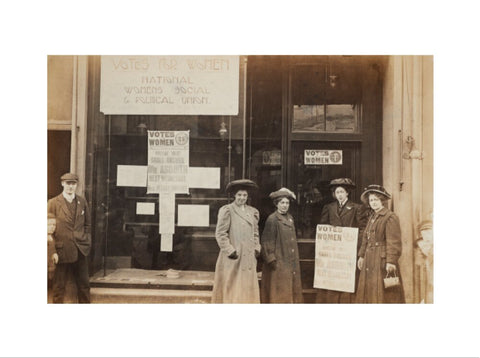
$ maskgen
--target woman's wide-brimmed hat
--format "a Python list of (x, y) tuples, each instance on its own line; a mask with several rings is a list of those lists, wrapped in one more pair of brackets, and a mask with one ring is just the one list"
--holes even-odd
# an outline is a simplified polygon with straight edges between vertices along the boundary
[(287, 188), (283, 187), (283, 188), (269, 194), (269, 197), (273, 200), (285, 197), (291, 200), (295, 200), (296, 198), (295, 194), (290, 190)]
[(361, 195), (361, 201), (367, 205), (368, 205), (368, 197), (369, 193), (375, 193), (383, 195), (386, 199), (391, 199), (391, 195), (386, 191), (384, 187), (379, 185), (373, 184), (364, 189), (364, 191)]
[(344, 189), (355, 189), (356, 187), (355, 183), (349, 178), (339, 178), (331, 180), (329, 186), (331, 190), (337, 189), (335, 188), (339, 186), (346, 188)]
[(249, 191), (249, 192), (258, 188), (257, 184), (251, 180), (247, 179), (240, 179), (238, 180), (234, 180), (227, 184), (226, 188), (226, 192), (229, 193), (235, 193), (239, 190), (245, 190)]

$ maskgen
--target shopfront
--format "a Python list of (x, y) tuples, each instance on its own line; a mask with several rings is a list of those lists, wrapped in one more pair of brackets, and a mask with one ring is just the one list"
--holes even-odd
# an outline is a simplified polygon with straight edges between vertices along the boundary
[[(92, 265), (93, 272), (122, 267), (159, 270), (165, 269), (214, 271), (218, 250), (214, 235), (218, 209), (229, 201), (224, 189), (229, 180), (249, 178), (258, 183), (260, 190), (251, 199), (251, 204), (260, 210), (260, 231), (266, 218), (274, 209), (268, 194), (285, 185), (297, 194), (297, 202), (290, 208), (295, 219), (301, 255), (305, 294), (313, 288), (314, 232), (322, 207), (333, 199), (327, 185), (332, 178), (349, 177), (358, 184), (352, 199), (358, 202), (363, 186), (382, 182), (382, 78), (386, 58), (378, 56), (233, 56), (238, 76), (234, 79), (237, 97), (233, 114), (228, 109), (218, 109), (219, 114), (131, 113), (122, 107), (129, 99), (124, 98), (124, 103), (106, 102), (103, 86), (120, 86), (112, 76), (106, 76), (101, 57), (88, 57), (88, 124), (86, 170), (86, 194), (92, 201), (94, 227)], [(149, 163), (148, 136), (154, 133), (181, 133), (188, 133), (188, 166), (192, 176), (187, 193), (176, 192), (170, 211), (162, 204), (158, 193), (149, 193), (145, 181), (134, 179), (143, 176)], [(200, 104), (203, 98), (214, 95), (208, 87), (191, 84), (200, 80), (178, 75), (172, 79)], [(145, 86), (133, 90), (148, 92), (149, 96), (136, 96), (142, 101), (175, 101), (167, 96), (151, 95), (153, 91), (162, 91), (159, 82), (166, 79), (144, 77)], [(127, 70), (141, 69), (143, 58), (127, 57), (123, 63)], [(165, 234), (165, 216), (172, 217), (174, 227), (172, 235)], [(208, 63), (219, 69), (223, 62), (212, 57)], [(169, 57), (158, 60), (167, 67)]]

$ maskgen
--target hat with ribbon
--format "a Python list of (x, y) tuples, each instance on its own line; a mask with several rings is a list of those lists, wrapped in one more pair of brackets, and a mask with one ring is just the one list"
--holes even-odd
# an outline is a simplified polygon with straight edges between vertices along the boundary
[(269, 194), (269, 197), (273, 200), (285, 197), (291, 200), (295, 200), (296, 198), (295, 194), (290, 190), (287, 188), (283, 187), (283, 188)]
[(387, 199), (391, 199), (391, 195), (387, 192), (383, 186), (382, 186), (374, 184), (367, 186), (364, 190), (364, 191), (361, 195), (361, 201), (367, 205), (368, 205), (368, 195), (371, 193), (375, 193), (380, 194), (386, 198)]

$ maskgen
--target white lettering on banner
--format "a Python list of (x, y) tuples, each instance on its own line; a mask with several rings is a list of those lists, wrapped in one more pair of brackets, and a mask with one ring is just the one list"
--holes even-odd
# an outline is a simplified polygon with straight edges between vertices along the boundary
[(239, 75), (240, 63), (239, 56), (102, 56), (101, 65), (100, 110), (105, 114), (117, 114), (202, 115), (238, 115), (239, 109)]
[(342, 227), (338, 227), (327, 225), (317, 225), (316, 237), (314, 287), (319, 288), (353, 293), (355, 289), (355, 276), (357, 252), (358, 228)]
[(343, 150), (304, 150), (304, 165), (341, 165), (343, 162)]

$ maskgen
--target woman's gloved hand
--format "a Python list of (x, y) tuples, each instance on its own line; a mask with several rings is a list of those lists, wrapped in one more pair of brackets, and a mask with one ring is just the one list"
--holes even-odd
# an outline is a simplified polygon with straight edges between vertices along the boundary
[(276, 270), (277, 266), (277, 262), (278, 261), (274, 260), (272, 261), (268, 264), (271, 270)]
[(233, 253), (228, 256), (228, 258), (233, 259), (238, 259), (238, 255), (236, 251), (233, 252)]
[(363, 257), (359, 257), (357, 264), (359, 270), (362, 270), (363, 269), (363, 265), (364, 259)]
[(390, 263), (386, 263), (386, 269), (387, 273), (392, 274), (394, 274), (396, 271), (396, 265)]

